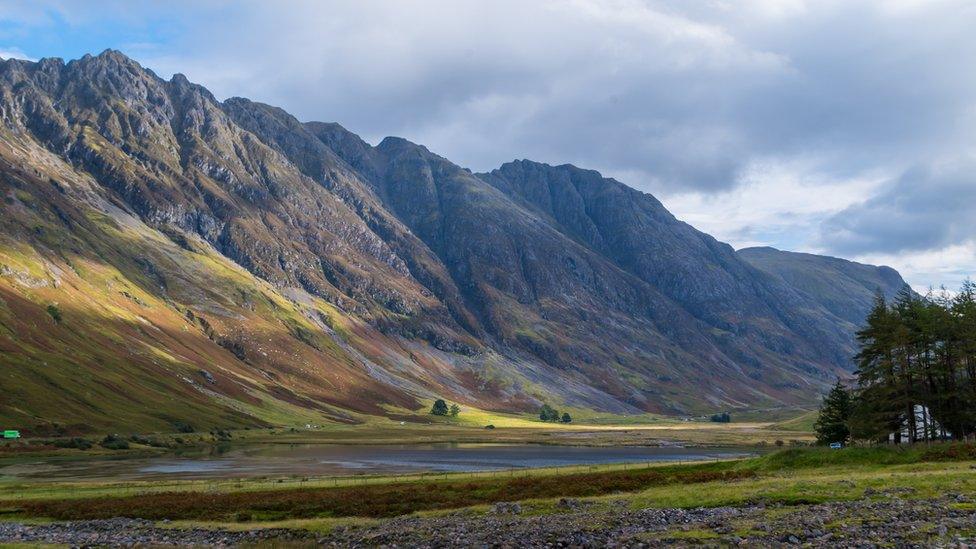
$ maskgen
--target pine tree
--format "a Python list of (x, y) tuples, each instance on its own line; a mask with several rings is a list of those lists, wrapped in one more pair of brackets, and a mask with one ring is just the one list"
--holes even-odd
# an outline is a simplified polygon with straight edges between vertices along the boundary
[(460, 407), (456, 404), (452, 404), (450, 407), (450, 411), (449, 412), (451, 417), (456, 417), (458, 416), (460, 411)]
[(976, 283), (968, 280), (963, 283), (962, 288), (953, 300), (951, 307), (952, 316), (955, 320), (953, 327), (956, 341), (956, 352), (958, 384), (960, 399), (960, 406), (965, 406), (961, 419), (965, 426), (961, 433), (968, 434), (976, 430), (976, 371)]
[(907, 442), (948, 438), (963, 439), (976, 432), (976, 285), (968, 280), (954, 297), (944, 290), (921, 296), (906, 287), (889, 306), (879, 294), (862, 330), (856, 334), (860, 349), (856, 358), (858, 382), (853, 395), (853, 413), (848, 423), (853, 439), (884, 440), (892, 433), (895, 442), (902, 442), (903, 433), (907, 433)]
[(849, 426), (849, 422), (852, 417), (853, 405), (850, 392), (839, 380), (824, 398), (818, 417), (815, 423), (815, 428), (818, 444), (828, 444), (836, 442), (844, 443), (848, 442), (851, 432)]
[(898, 320), (886, 303), (884, 295), (879, 291), (875, 298), (875, 302), (866, 320), (866, 326), (855, 334), (861, 350), (857, 355), (857, 400), (849, 426), (855, 439), (881, 440), (893, 431), (899, 431), (903, 410), (899, 390), (900, 386), (896, 358), (896, 342), (899, 326)]

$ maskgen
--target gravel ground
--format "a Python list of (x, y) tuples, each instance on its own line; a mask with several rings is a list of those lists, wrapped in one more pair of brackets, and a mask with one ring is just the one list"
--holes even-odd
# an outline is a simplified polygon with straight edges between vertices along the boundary
[(0, 543), (42, 543), (85, 547), (108, 546), (229, 546), (275, 541), (314, 541), (307, 532), (276, 529), (260, 529), (242, 532), (200, 529), (176, 529), (156, 527), (152, 521), (117, 518), (106, 520), (72, 521), (38, 525), (26, 525), (15, 523), (0, 523)]
[(498, 504), (488, 515), (462, 512), (435, 518), (397, 518), (375, 526), (338, 528), (322, 539), (302, 531), (259, 529), (243, 532), (161, 528), (148, 521), (119, 519), (34, 525), (0, 523), (0, 542), (56, 543), (75, 546), (190, 545), (322, 545), (340, 547), (438, 548), (443, 547), (651, 547), (681, 545), (743, 546), (920, 547), (976, 547), (976, 508), (964, 497), (950, 495), (937, 500), (903, 499), (909, 492), (868, 492), (868, 496), (859, 501), (784, 507), (758, 505), (694, 509), (628, 509), (625, 503), (591, 505), (584, 501), (564, 500), (556, 513), (534, 516), (529, 508), (513, 503)]
[(374, 527), (335, 532), (320, 542), (338, 546), (439, 547), (475, 546), (483, 547), (652, 547), (681, 545), (756, 546), (874, 547), (880, 545), (905, 547), (970, 546), (967, 536), (976, 532), (976, 509), (964, 510), (954, 497), (936, 501), (903, 499), (882, 493), (878, 499), (789, 507), (766, 507), (761, 505), (684, 510), (680, 509), (604, 510), (571, 509), (564, 513), (524, 517), (503, 512), (481, 517), (451, 516), (431, 519), (401, 518)]

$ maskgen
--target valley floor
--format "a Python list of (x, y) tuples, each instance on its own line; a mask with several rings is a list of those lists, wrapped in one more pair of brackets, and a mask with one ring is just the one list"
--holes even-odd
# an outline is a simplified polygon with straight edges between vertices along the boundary
[[(407, 445), (445, 443), (454, 444), (533, 444), (604, 447), (622, 446), (749, 447), (775, 447), (779, 445), (806, 444), (813, 441), (811, 413), (781, 422), (738, 420), (733, 423), (715, 423), (703, 420), (683, 421), (661, 416), (635, 416), (601, 415), (574, 410), (581, 418), (569, 424), (542, 422), (530, 414), (513, 414), (467, 409), (457, 418), (431, 416), (427, 411), (429, 407), (419, 410), (397, 410), (391, 417), (362, 416), (357, 424), (326, 423), (319, 425), (304, 424), (288, 427), (227, 431), (225, 439), (215, 436), (214, 432), (178, 433), (150, 433), (127, 437), (127, 450), (107, 450), (98, 443), (106, 433), (77, 435), (91, 447), (83, 450), (56, 446), (76, 436), (38, 437), (13, 442), (0, 440), (0, 467), (17, 462), (28, 463), (40, 457), (62, 457), (66, 459), (119, 458), (127, 456), (163, 455), (223, 445), (237, 447), (255, 444)], [(787, 415), (796, 411), (786, 410), (778, 413)]]
[(87, 545), (168, 544), (172, 545), (293, 543), (299, 545), (430, 547), (463, 546), (566, 546), (750, 545), (769, 546), (803, 544), (841, 546), (888, 545), (906, 546), (967, 545), (976, 537), (976, 445), (946, 444), (907, 448), (791, 449), (745, 460), (581, 472), (535, 471), (511, 478), (448, 477), (331, 488), (269, 488), (247, 485), (229, 492), (192, 491), (176, 494), (136, 494), (108, 485), (100, 496), (71, 493), (66, 485), (60, 493), (13, 499), (0, 497), (0, 542)]

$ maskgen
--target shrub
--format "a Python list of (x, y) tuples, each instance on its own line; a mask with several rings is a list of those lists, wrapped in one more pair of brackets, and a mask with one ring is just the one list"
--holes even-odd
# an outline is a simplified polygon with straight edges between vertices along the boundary
[(55, 322), (59, 324), (61, 323), (63, 318), (60, 310), (58, 306), (54, 304), (49, 304), (46, 308), (46, 312), (50, 315)]
[(485, 426), (485, 429), (491, 430), (495, 429), (495, 426), (493, 424), (489, 424)]
[(173, 425), (177, 432), (182, 433), (192, 433), (196, 430), (189, 424), (182, 421), (174, 421)]
[(119, 436), (109, 434), (101, 441), (100, 446), (107, 449), (114, 450), (122, 450), (129, 449), (129, 445), (127, 441)]
[(82, 450), (89, 450), (94, 445), (88, 440), (83, 438), (76, 437), (72, 438), (53, 441), (53, 445), (59, 448), (70, 448)]
[(710, 419), (712, 422), (723, 423), (731, 423), (731, 415), (727, 412), (721, 412), (723, 413), (718, 413), (711, 416)]
[(563, 423), (567, 423), (567, 424), (572, 422), (572, 419), (569, 413), (563, 413), (561, 418), (561, 422)]

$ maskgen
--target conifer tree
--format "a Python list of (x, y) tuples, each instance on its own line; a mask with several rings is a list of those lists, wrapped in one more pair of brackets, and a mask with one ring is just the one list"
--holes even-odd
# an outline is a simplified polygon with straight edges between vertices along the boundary
[(879, 291), (875, 298), (874, 304), (867, 317), (865, 326), (855, 334), (861, 351), (856, 355), (858, 396), (854, 416), (849, 426), (856, 438), (874, 440), (886, 437), (889, 433), (898, 429), (902, 412), (899, 395), (898, 374), (896, 364), (895, 340), (898, 327), (897, 321), (886, 303), (884, 295)]
[(852, 436), (857, 439), (880, 440), (893, 436), (895, 442), (969, 437), (976, 432), (976, 284), (967, 281), (955, 296), (944, 291), (921, 296), (906, 287), (889, 306), (882, 295), (878, 296), (862, 330), (856, 333), (860, 351), (857, 355), (857, 385), (853, 397), (853, 413), (849, 422)]
[(815, 424), (818, 444), (828, 444), (837, 442), (847, 443), (850, 437), (849, 423), (853, 409), (850, 391), (839, 380), (824, 399)]

